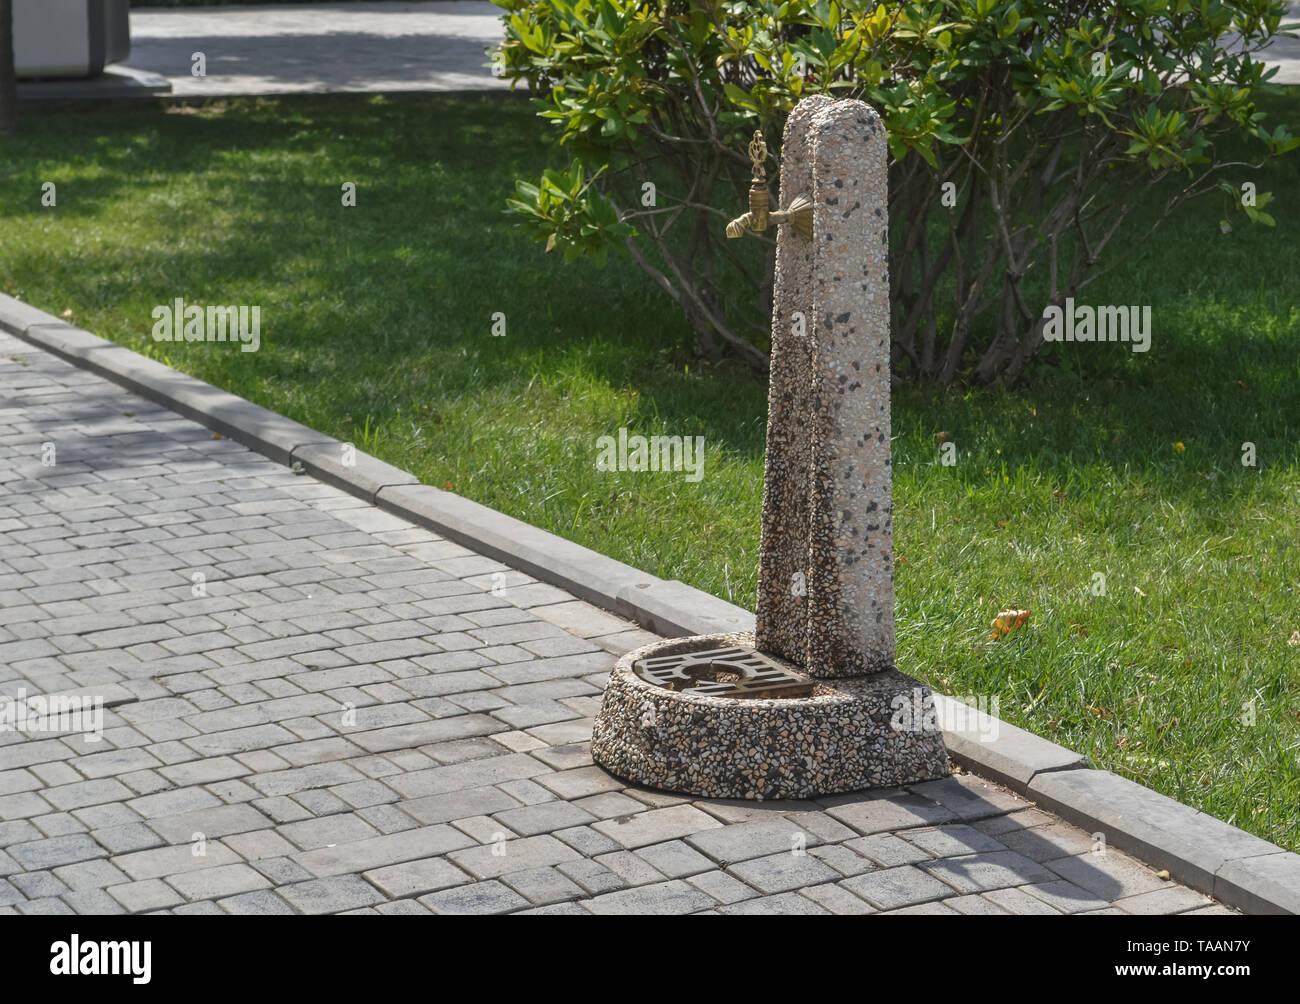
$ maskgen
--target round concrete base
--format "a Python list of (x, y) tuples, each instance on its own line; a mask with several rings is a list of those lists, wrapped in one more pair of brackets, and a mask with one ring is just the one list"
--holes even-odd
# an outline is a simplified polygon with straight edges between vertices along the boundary
[[(950, 776), (950, 765), (926, 687), (893, 669), (861, 677), (814, 681), (812, 696), (768, 699), (711, 697), (673, 691), (644, 680), (632, 670), (637, 660), (731, 646), (753, 647), (753, 634), (727, 634), (665, 640), (625, 654), (612, 671), (593, 730), (592, 755), (597, 763), (621, 778), (650, 787), (706, 797), (758, 799), (799, 798), (877, 787), (889, 787)], [(798, 668), (778, 659), (782, 665), (799, 674)]]

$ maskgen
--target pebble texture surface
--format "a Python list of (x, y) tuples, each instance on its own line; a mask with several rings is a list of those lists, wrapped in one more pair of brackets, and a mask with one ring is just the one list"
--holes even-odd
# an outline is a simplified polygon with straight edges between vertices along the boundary
[[(884, 128), (875, 112), (861, 101), (820, 99), (802, 101), (788, 121), (784, 151), (782, 205), (807, 184), (816, 203), (813, 240), (785, 227), (779, 235), (757, 630), (758, 647), (796, 662), (815, 678), (849, 677), (892, 668), (894, 655), (889, 386), (889, 345), (886, 142)], [(796, 310), (807, 315), (802, 330), (792, 321)]]
[[(808, 420), (812, 347), (815, 325), (812, 297), (815, 243), (787, 227), (781, 227), (777, 239), (763, 501), (756, 633), (759, 649), (803, 665), (806, 659), (809, 626), (806, 587), (808, 571), (810, 426)], [(787, 119), (782, 146), (779, 205), (784, 208), (798, 195), (811, 195), (813, 178), (811, 131), (813, 115), (833, 102), (827, 97), (819, 95), (802, 100)]]
[(798, 798), (876, 787), (890, 787), (948, 777), (950, 769), (941, 731), (927, 715), (911, 713), (928, 705), (929, 690), (893, 669), (853, 679), (820, 682), (811, 697), (739, 700), (674, 692), (641, 679), (632, 671), (635, 660), (702, 649), (754, 645), (752, 634), (702, 636), (655, 643), (623, 656), (612, 671), (593, 730), (592, 759), (619, 777), (651, 787), (706, 797), (759, 799)]

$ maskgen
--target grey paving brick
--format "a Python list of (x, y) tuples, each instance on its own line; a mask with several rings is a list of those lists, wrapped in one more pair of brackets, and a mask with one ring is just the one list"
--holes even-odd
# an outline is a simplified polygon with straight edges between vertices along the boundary
[(551, 867), (543, 867), (503, 875), (501, 881), (533, 904), (539, 906), (575, 900), (584, 896), (584, 890), (555, 868)]
[(160, 846), (164, 843), (163, 838), (141, 822), (118, 826), (108, 827), (90, 831), (92, 838), (114, 855)]
[(223, 912), (215, 902), (208, 900), (204, 900), (185, 904), (175, 907), (170, 911), (173, 915), (182, 916), (196, 916), (200, 915), (211, 916), (224, 916)]
[(393, 804), (385, 804), (365, 807), (357, 811), (357, 815), (380, 832), (386, 834), (391, 834), (415, 828), (420, 825), (417, 821)]
[(158, 772), (177, 786), (205, 785), (214, 782), (243, 776), (250, 773), (249, 769), (235, 759), (228, 757), (214, 757), (206, 759), (160, 767)]
[(251, 803), (254, 807), (276, 823), (287, 823), (309, 818), (313, 815), (311, 810), (292, 798), (284, 796), (255, 800)]
[(641, 811), (645, 805), (619, 792), (606, 792), (577, 800), (573, 803), (597, 818), (606, 819)]
[(594, 895), (622, 888), (627, 884), (621, 877), (600, 863), (588, 858), (580, 858), (573, 861), (561, 863), (555, 867), (558, 871), (579, 885), (586, 893)]
[(55, 868), (62, 865), (108, 856), (108, 852), (92, 839), (88, 834), (76, 833), (67, 835), (12, 845), (6, 852), (27, 871)]
[(690, 805), (679, 805), (596, 822), (591, 827), (616, 841), (623, 846), (631, 849), (721, 828), (720, 822)]
[(503, 756), (417, 771), (391, 778), (387, 783), (405, 798), (415, 799), (419, 797), (496, 784), (517, 779), (538, 777), (549, 772), (549, 768), (525, 754), (509, 754)]
[(92, 830), (140, 822), (140, 816), (120, 802), (100, 804), (73, 811), (73, 816)]
[(295, 861), (314, 875), (325, 877), (351, 872), (363, 872), (388, 865), (444, 854), (472, 845), (474, 840), (451, 826), (440, 824), (400, 832), (303, 852), (293, 856)]
[(42, 839), (43, 835), (28, 819), (0, 822), (0, 848), (6, 847), (13, 844), (33, 841)]
[(1063, 878), (1109, 902), (1163, 888), (1166, 883), (1154, 871), (1132, 857), (1108, 848), (1105, 853), (1080, 855), (1061, 858), (1043, 863), (1054, 875), (1048, 876)]
[(1051, 881), (1056, 877), (1043, 865), (1010, 851), (984, 852), (922, 863), (918, 866), (963, 893), (976, 892), (1031, 883)]
[(706, 893), (682, 880), (672, 880), (649, 885), (644, 885), (601, 895), (582, 902), (582, 906), (593, 914), (602, 915), (645, 914), (660, 915), (688, 913), (711, 908), (717, 905), (715, 900)]
[(357, 816), (350, 814), (338, 814), (279, 826), (279, 832), (302, 850), (306, 850), (354, 842), (378, 835), (376, 830)]
[(271, 825), (271, 820), (250, 805), (223, 805), (175, 815), (160, 817), (149, 820), (147, 825), (169, 843), (176, 844), (193, 840), (196, 833), (207, 839), (219, 838), (232, 834), (267, 828)]
[(951, 857), (979, 852), (1002, 851), (1008, 849), (999, 841), (963, 823), (944, 826), (903, 831), (902, 838), (926, 851), (934, 857)]
[(71, 891), (82, 891), (88, 889), (101, 889), (111, 885), (122, 884), (130, 881), (129, 877), (107, 860), (99, 859), (62, 866), (56, 869), (54, 873)]
[(364, 780), (365, 776), (348, 763), (322, 763), (255, 775), (246, 779), (251, 786), (267, 796), (283, 796), (318, 788), (326, 788), (350, 782)]
[(564, 902), (517, 911), (511, 915), (518, 916), (575, 916), (590, 917), (590, 914), (577, 903), (573, 902)]
[(183, 903), (184, 899), (177, 891), (158, 879), (147, 879), (130, 883), (110, 887), (105, 891), (120, 903), (129, 913), (140, 913), (167, 908)]
[(929, 860), (929, 853), (901, 838), (890, 834), (877, 834), (847, 841), (842, 845), (862, 855), (885, 869)]
[(618, 790), (624, 787), (624, 783), (597, 766), (590, 766), (566, 770), (537, 777), (537, 782), (564, 799), (573, 800), (608, 791)]
[(401, 796), (378, 780), (368, 779), (340, 785), (330, 789), (330, 793), (341, 799), (354, 808), (363, 808), (374, 805), (396, 802)]
[(696, 851), (680, 840), (674, 840), (641, 848), (634, 853), (668, 878), (682, 878), (712, 870), (716, 867), (713, 861)]
[(846, 888), (880, 910), (890, 910), (919, 903), (951, 897), (955, 889), (912, 865), (902, 865), (843, 879), (840, 883)]
[(218, 900), (218, 905), (224, 912), (234, 915), (294, 915), (293, 909), (273, 891), (268, 889), (258, 889)]
[(75, 914), (70, 906), (58, 898), (47, 897), (39, 899), (20, 902), (15, 905), (18, 912), (24, 915), (71, 915)]
[(254, 868), (273, 882), (277, 886), (289, 883), (309, 880), (313, 877), (311, 873), (294, 861), (287, 857), (276, 857), (253, 860), (249, 862)]
[(299, 913), (311, 915), (322, 914), (332, 914), (376, 904), (384, 901), (385, 896), (357, 875), (341, 875), (281, 886), (276, 890), (277, 894)]
[(126, 913), (125, 908), (116, 900), (101, 889), (86, 889), (66, 894), (61, 898), (76, 914), (87, 915), (116, 915)]
[(729, 915), (785, 916), (796, 915), (827, 915), (830, 911), (811, 899), (792, 892), (749, 899), (718, 908), (718, 913)]
[[(1004, 908), (982, 895), (969, 894), (962, 896), (957, 896), (941, 901), (947, 907), (958, 913), (974, 916), (1006, 916), (1013, 911)], [(1021, 901), (1033, 899), (1017, 889), (997, 890), (995, 894), (1016, 893)], [(1051, 914), (1057, 912), (1039, 902), (1043, 914)]]
[(42, 780), (30, 771), (25, 769), (14, 769), (0, 772), (0, 795), (7, 795), (16, 792), (33, 790), (42, 786)]
[(635, 886), (660, 882), (664, 880), (665, 876), (643, 859), (628, 851), (617, 851), (597, 856), (594, 860), (618, 876), (626, 885)]
[(719, 870), (714, 870), (692, 876), (687, 879), (688, 883), (706, 893), (721, 904), (729, 904), (759, 896), (758, 892), (734, 877)]
[(128, 748), (83, 756), (70, 761), (70, 765), (87, 777), (93, 779), (123, 774), (160, 766), (159, 761), (146, 750), (139, 748)]
[[(687, 838), (689, 843), (719, 863), (731, 863), (820, 844), (820, 839), (781, 817), (770, 819), (735, 823), (698, 832)], [(672, 812), (676, 809), (664, 809), (657, 812)]]
[(292, 795), (291, 799), (317, 817), (346, 812), (349, 808), (348, 804), (328, 790), (314, 789)]
[(424, 824), (433, 824), (478, 815), (489, 814), (518, 807), (519, 802), (495, 786), (481, 786), (421, 797), (402, 802), (401, 809)]
[(799, 890), (800, 895), (812, 901), (828, 912), (837, 915), (863, 915), (876, 912), (874, 908), (839, 884), (828, 883), (812, 886)]
[(529, 907), (527, 900), (500, 882), (494, 880), (460, 886), (420, 897), (417, 901), (436, 914), (503, 914)]
[(185, 740), (185, 744), (196, 753), (206, 757), (226, 755), (285, 744), (293, 741), (293, 735), (279, 725), (267, 724), (238, 729), (206, 735), (195, 736)]
[(36, 871), (12, 875), (9, 880), (28, 899), (36, 899), (56, 897), (71, 890), (50, 871)]
[(133, 793), (120, 782), (111, 778), (95, 779), (44, 790), (42, 794), (47, 801), (58, 809), (66, 811), (107, 802), (123, 800), (133, 797)]
[(126, 804), (145, 820), (178, 815), (221, 805), (220, 800), (214, 795), (200, 787), (189, 787), (179, 789), (164, 791), (130, 800)]
[(411, 898), (387, 903), (378, 904), (375, 908), (376, 912), (382, 915), (405, 916), (430, 916), (430, 910)]
[(1045, 862), (1066, 856), (1089, 853), (1093, 850), (1094, 842), (1091, 835), (1075, 827), (1058, 821), (1024, 829), (1017, 829), (998, 835), (997, 839), (1007, 848), (1036, 861)]
[(968, 774), (907, 786), (909, 791), (951, 809), (959, 819), (967, 822), (1004, 814), (1026, 808), (1030, 805), (1025, 799), (1006, 789), (977, 777)]
[(827, 813), (862, 834), (872, 834), (957, 821), (958, 815), (950, 809), (915, 795), (904, 794), (871, 798), (858, 796), (857, 800), (831, 805), (826, 809)]
[[(1028, 894), (1027, 886), (998, 889), (985, 892), (980, 897), (970, 896), (961, 898), (963, 905), (968, 901), (982, 899), (998, 908), (1000, 912), (1018, 915), (1060, 915), (1060, 911), (1042, 899)], [(959, 912), (968, 913), (977, 912), (973, 909), (966, 909), (952, 900), (947, 901)]]
[(489, 844), (495, 841), (500, 842), (518, 837), (519, 834), (502, 824), (486, 816), (478, 816), (454, 821), (452, 825), (472, 838), (480, 844)]
[(267, 878), (243, 863), (208, 868), (169, 877), (166, 881), (189, 901), (219, 899), (269, 887), (271, 883)]
[(797, 854), (786, 851), (733, 864), (727, 871), (766, 894), (773, 894), (793, 890), (803, 886), (835, 881), (841, 877), (838, 872), (816, 858), (806, 853)]
[(578, 852), (549, 835), (537, 835), (454, 851), (448, 855), (452, 861), (478, 879), (495, 878), (505, 874), (558, 864), (578, 858)]
[(555, 800), (557, 796), (552, 792), (531, 780), (527, 779), (518, 779), (511, 781), (503, 782), (496, 785), (498, 789), (522, 804), (532, 805)]
[(0, 877), (0, 908), (12, 908), (14, 904), (21, 902), (26, 898), (19, 889), (6, 879)]
[[(1208, 897), (1188, 888), (1179, 886), (1170, 886), (1115, 900), (1113, 905), (1128, 914), (1141, 915), (1156, 915), (1188, 911), (1213, 905), (1213, 901)], [(1098, 904), (1095, 908), (1106, 905), (1094, 900)]]
[(906, 916), (920, 915), (927, 916), (934, 916), (938, 915), (947, 916), (959, 915), (959, 912), (949, 907), (942, 902), (929, 902), (883, 912), (882, 915), (889, 916), (901, 915)]
[(855, 831), (823, 812), (809, 811), (784, 813), (785, 818), (797, 828), (809, 836), (809, 847), (812, 843), (811, 838), (816, 837), (818, 842), (837, 842), (847, 840), (858, 836)]
[(527, 836), (559, 830), (594, 822), (596, 818), (568, 801), (551, 801), (534, 805), (516, 807), (495, 813), (492, 818), (520, 835)]
[(817, 858), (844, 876), (851, 876), (873, 870), (877, 867), (875, 863), (857, 853), (843, 844), (831, 844), (808, 848), (807, 853)]
[(0, 798), (0, 819), (13, 820), (48, 814), (52, 804), (43, 799), (38, 792), (22, 792)]
[(471, 882), (473, 877), (444, 858), (436, 857), (410, 861), (365, 872), (363, 877), (390, 898), (395, 899), (414, 897)]
[(1018, 888), (1024, 892), (1046, 903), (1061, 913), (1075, 913), (1105, 908), (1110, 903), (1065, 880), (1056, 880), (1025, 885)]
[(150, 849), (117, 856), (111, 859), (113, 864), (137, 881), (174, 875), (189, 871), (235, 863), (239, 860), (230, 849), (217, 842), (210, 841), (200, 845), (187, 844)]

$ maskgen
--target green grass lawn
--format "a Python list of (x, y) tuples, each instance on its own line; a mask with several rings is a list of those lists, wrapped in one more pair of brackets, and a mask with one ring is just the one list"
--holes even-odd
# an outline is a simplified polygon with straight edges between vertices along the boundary
[[(485, 97), (385, 101), (332, 97), (26, 118), (19, 138), (0, 141), (0, 288), (84, 327), (362, 448), (421, 477), (663, 577), (679, 579), (753, 609), (767, 387), (738, 368), (697, 366), (678, 311), (628, 262), (565, 265), (516, 233), (502, 208), (516, 174), (534, 177), (557, 157), (527, 103)], [(1095, 762), (1290, 848), (1300, 850), (1300, 647), (1287, 641), (1300, 627), (1300, 311), (1300, 239), (1294, 201), (1300, 158), (1294, 155), (1248, 179), (1276, 193), (1277, 227), (1218, 232), (1219, 206), (1195, 203), (1153, 240), (1120, 248), (1120, 266), (1088, 289), (1082, 302), (1153, 305), (1153, 349), (1137, 356), (1124, 345), (1061, 346), (1014, 392), (902, 388), (893, 400), (899, 666), (947, 693), (996, 698), (1001, 717), (1089, 755)], [(179, 296), (192, 303), (261, 305), (262, 349), (152, 342), (150, 310)], [(625, 426), (633, 433), (705, 436), (705, 478), (596, 471), (596, 439)], [(1004, 606), (1032, 609), (1029, 625), (996, 643), (987, 639), (990, 618)], [(1296, 125), (1296, 89), (1268, 104), (1274, 119)], [(958, 445), (957, 467), (939, 465), (938, 433)], [(39, 206), (44, 181), (57, 183), (57, 208)], [(357, 183), (357, 207), (340, 205), (340, 185)], [(1243, 442), (1256, 444), (1259, 466), (1242, 467)], [(506, 313), (506, 337), (490, 334), (496, 311)]]

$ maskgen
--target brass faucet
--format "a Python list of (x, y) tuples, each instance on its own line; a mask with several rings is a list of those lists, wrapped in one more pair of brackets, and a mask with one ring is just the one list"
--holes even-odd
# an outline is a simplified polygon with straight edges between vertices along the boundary
[(749, 211), (726, 225), (727, 238), (740, 238), (747, 229), (761, 234), (769, 225), (791, 224), (806, 237), (811, 238), (813, 233), (814, 205), (805, 195), (796, 196), (787, 210), (770, 210), (770, 197), (767, 187), (764, 166), (768, 153), (761, 131), (756, 129), (748, 146), (748, 153), (753, 166), (753, 170), (749, 192)]

